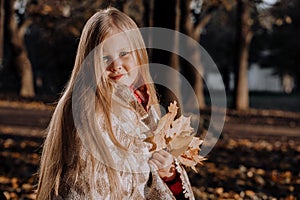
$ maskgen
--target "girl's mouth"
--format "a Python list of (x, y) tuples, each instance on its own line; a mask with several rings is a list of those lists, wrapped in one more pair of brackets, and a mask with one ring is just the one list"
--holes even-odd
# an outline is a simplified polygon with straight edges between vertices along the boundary
[(110, 78), (115, 81), (117, 81), (123, 77), (125, 75), (123, 74), (119, 74), (121, 75), (111, 76)]

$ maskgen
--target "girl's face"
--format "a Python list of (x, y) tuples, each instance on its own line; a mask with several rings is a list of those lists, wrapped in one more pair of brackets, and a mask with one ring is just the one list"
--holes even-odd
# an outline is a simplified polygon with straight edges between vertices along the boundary
[(125, 34), (121, 34), (117, 32), (113, 32), (108, 35), (105, 39), (103, 43), (103, 60), (106, 67), (107, 77), (117, 83), (121, 83), (126, 85), (131, 86), (137, 78), (138, 74), (138, 67), (135, 59), (134, 52), (131, 48), (127, 38)]

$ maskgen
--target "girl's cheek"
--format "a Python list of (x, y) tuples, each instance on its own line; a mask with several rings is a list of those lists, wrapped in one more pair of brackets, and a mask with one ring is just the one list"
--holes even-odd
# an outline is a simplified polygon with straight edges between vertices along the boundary
[(109, 70), (105, 70), (105, 71), (102, 75), (107, 79), (109, 79), (109, 76), (111, 72)]

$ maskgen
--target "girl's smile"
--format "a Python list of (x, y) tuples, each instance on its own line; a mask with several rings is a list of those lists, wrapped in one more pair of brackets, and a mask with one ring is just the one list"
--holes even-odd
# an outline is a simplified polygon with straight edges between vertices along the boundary
[(115, 81), (117, 81), (123, 77), (124, 75), (125, 74), (121, 74), (119, 75), (115, 75), (109, 76), (109, 78)]

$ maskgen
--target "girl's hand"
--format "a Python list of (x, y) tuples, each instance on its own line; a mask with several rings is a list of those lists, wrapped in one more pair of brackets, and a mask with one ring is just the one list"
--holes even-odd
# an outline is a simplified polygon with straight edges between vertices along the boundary
[(149, 161), (149, 165), (150, 164), (155, 167), (158, 171), (159, 176), (166, 182), (171, 181), (176, 177), (176, 170), (173, 157), (171, 154), (164, 150), (161, 150), (154, 152), (152, 156)]

